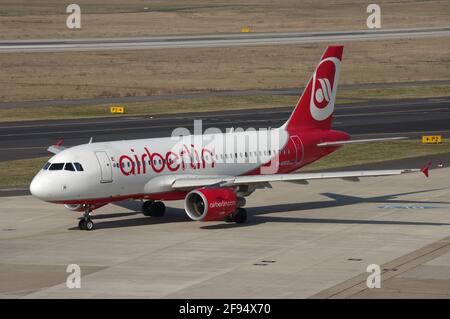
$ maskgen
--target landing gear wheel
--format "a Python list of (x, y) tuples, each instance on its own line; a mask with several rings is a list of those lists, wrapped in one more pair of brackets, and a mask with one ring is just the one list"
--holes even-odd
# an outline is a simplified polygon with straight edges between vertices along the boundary
[(78, 226), (80, 230), (87, 230), (89, 231), (94, 229), (94, 224), (91, 219), (85, 220), (86, 219), (81, 219), (79, 222)]
[(164, 216), (166, 208), (164, 203), (159, 201), (153, 202), (155, 201), (148, 201), (143, 204), (142, 209), (144, 216), (160, 217)]
[(82, 218), (79, 222), (78, 226), (80, 230), (84, 230), (85, 228), (85, 220), (83, 219)]
[(247, 218), (247, 213), (245, 209), (243, 208), (238, 208), (235, 212), (228, 216), (225, 220), (228, 223), (234, 222), (239, 224), (244, 223), (246, 222)]
[(238, 208), (235, 213), (234, 217), (234, 221), (239, 224), (245, 223), (247, 219), (247, 211), (243, 208)]
[(151, 205), (155, 202), (151, 200), (149, 201), (145, 201), (142, 206), (142, 213), (146, 216), (151, 216), (151, 210), (150, 212), (151, 206)]
[(160, 217), (164, 216), (166, 208), (164, 203), (160, 201), (156, 201), (158, 202), (154, 202), (151, 206), (151, 216), (156, 217)]
[(94, 224), (90, 218), (91, 208), (90, 210), (90, 205), (85, 205), (85, 210), (83, 218), (80, 220), (78, 226), (80, 230), (89, 230), (87, 231), (93, 230), (94, 226)]
[(89, 230), (87, 231), (93, 230), (94, 226), (94, 224), (90, 219), (86, 221), (85, 224), (85, 230)]

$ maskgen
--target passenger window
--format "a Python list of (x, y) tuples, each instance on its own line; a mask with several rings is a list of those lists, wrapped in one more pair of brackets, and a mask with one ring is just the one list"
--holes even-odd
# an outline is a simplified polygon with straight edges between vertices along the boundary
[(81, 164), (77, 162), (78, 163), (74, 163), (74, 165), (77, 171), (84, 171), (84, 170)]
[(43, 170), (47, 170), (51, 164), (52, 163), (48, 162), (44, 165)]
[(64, 166), (64, 163), (53, 163), (49, 168), (49, 170), (62, 170)]
[(69, 171), (75, 171), (75, 169), (72, 163), (66, 163), (64, 169), (64, 170)]

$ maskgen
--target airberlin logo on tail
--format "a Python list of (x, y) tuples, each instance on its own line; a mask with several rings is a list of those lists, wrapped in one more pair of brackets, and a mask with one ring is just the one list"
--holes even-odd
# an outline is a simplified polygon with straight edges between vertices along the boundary
[(320, 121), (327, 119), (333, 112), (340, 67), (340, 60), (332, 56), (321, 61), (313, 76), (310, 106), (311, 115), (315, 120)]
[(320, 103), (322, 103), (324, 99), (328, 102), (330, 101), (330, 97), (332, 92), (330, 82), (327, 78), (323, 79), (318, 79), (319, 82), (321, 87), (316, 90), (315, 96), (316, 100)]

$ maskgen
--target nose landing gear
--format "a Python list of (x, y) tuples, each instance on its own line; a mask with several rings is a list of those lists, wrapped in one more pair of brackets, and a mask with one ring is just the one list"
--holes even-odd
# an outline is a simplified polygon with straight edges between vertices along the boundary
[(85, 211), (82, 219), (80, 220), (78, 225), (80, 230), (89, 230), (87, 231), (93, 230), (94, 226), (94, 224), (90, 218), (91, 210), (92, 212), (91, 207), (89, 204), (85, 204), (84, 207)]

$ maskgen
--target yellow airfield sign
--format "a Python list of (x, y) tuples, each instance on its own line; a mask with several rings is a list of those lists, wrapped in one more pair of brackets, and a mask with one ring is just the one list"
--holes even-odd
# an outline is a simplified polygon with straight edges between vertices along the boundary
[(122, 106), (110, 106), (110, 113), (123, 114), (125, 113), (125, 108)]
[(442, 143), (442, 136), (440, 135), (431, 135), (427, 136), (422, 136), (422, 143), (425, 144), (435, 144)]

